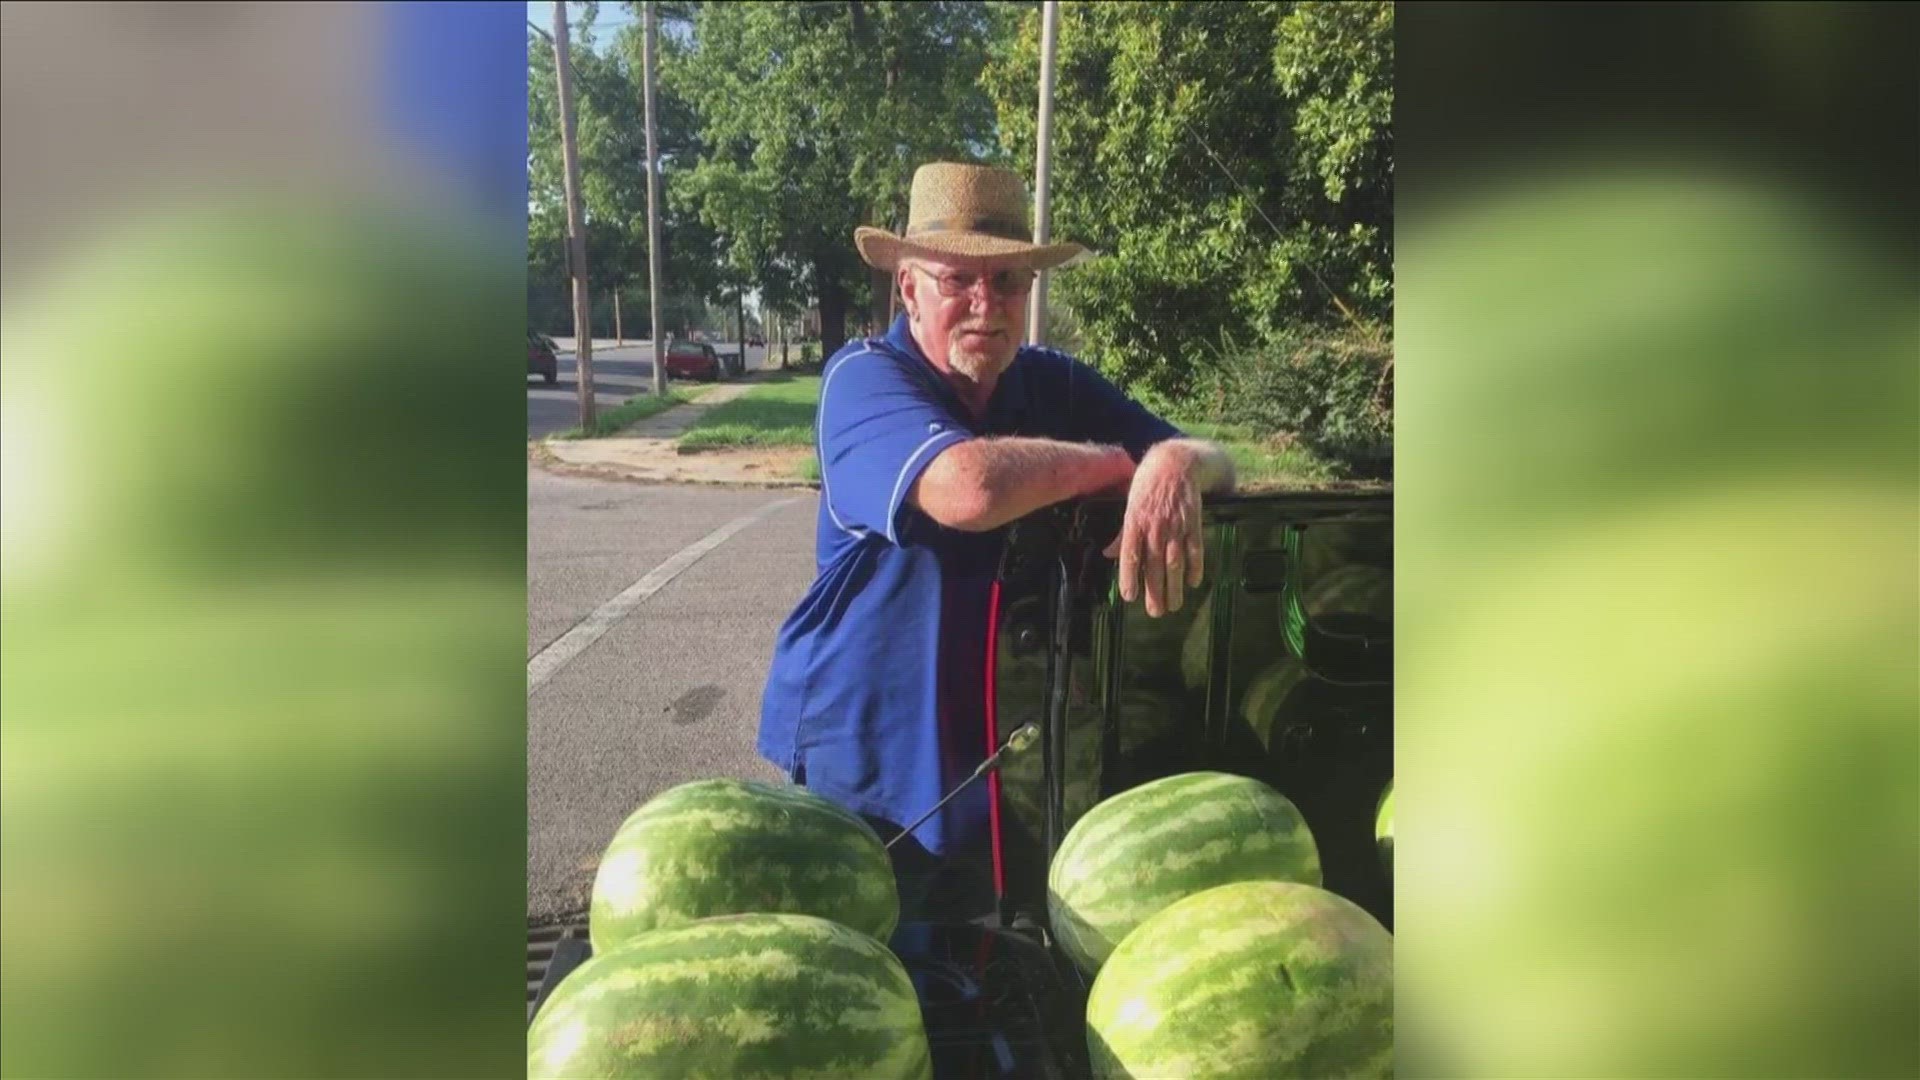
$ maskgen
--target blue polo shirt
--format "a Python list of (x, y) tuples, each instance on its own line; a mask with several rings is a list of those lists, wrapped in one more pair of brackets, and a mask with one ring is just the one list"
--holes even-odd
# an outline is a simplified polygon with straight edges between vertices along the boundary
[[(817, 532), (817, 578), (779, 632), (763, 700), (758, 751), (799, 783), (857, 812), (905, 826), (971, 774), (986, 755), (984, 670), (990, 588), (998, 568), (1005, 529), (973, 534), (940, 526), (905, 500), (918, 475), (943, 451), (978, 436), (1022, 436), (1123, 445), (1137, 460), (1151, 445), (1182, 433), (1128, 398), (1090, 367), (1056, 350), (1024, 346), (996, 385), (985, 418), (977, 420), (921, 352), (902, 315), (883, 338), (849, 343), (825, 364), (815, 425), (822, 484)], [(985, 836), (988, 790), (983, 780), (915, 831), (916, 840), (940, 855)]]

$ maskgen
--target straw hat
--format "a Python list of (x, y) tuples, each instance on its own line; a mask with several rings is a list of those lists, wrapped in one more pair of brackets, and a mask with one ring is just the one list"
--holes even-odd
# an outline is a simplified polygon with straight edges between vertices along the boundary
[(935, 162), (917, 169), (911, 191), (908, 222), (904, 236), (866, 225), (855, 229), (854, 240), (863, 259), (877, 268), (892, 270), (901, 258), (915, 255), (990, 258), (1001, 264), (1040, 270), (1072, 265), (1092, 254), (1077, 243), (1032, 244), (1027, 193), (1021, 177), (1012, 171), (971, 164)]

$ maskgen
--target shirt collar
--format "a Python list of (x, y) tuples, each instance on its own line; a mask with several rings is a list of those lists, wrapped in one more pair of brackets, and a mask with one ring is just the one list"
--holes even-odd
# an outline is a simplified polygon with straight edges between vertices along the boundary
[(903, 312), (897, 316), (883, 339), (888, 345), (926, 365), (932, 370), (931, 365), (912, 336), (907, 315)]
[[(1020, 346), (1014, 361), (1000, 377), (988, 405), (987, 418), (989, 424), (998, 421), (1012, 425), (1024, 418), (1028, 405), (1025, 374), (1030, 346)], [(937, 383), (958, 408), (958, 396), (925, 355), (911, 333), (908, 317), (903, 313), (898, 315), (883, 339), (886, 344), (923, 366), (924, 371)]]

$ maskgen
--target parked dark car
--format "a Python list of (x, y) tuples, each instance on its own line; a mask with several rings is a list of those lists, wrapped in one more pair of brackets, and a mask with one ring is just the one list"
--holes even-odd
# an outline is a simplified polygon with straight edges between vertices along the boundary
[(536, 332), (528, 331), (528, 375), (540, 375), (546, 385), (554, 385), (558, 378), (558, 368), (557, 347), (552, 340)]
[[(995, 811), (991, 863), (946, 879), (965, 884), (958, 908), (972, 917), (931, 921), (906, 914), (889, 944), (913, 977), (934, 1058), (934, 1077), (1088, 1077), (1085, 1011), (1089, 984), (1053, 937), (1047, 906), (1047, 868), (1069, 829), (1097, 802), (1155, 779), (1189, 771), (1216, 770), (1259, 778), (1289, 797), (1306, 818), (1321, 856), (1325, 885), (1393, 927), (1392, 887), (1374, 833), (1377, 802), (1393, 774), (1392, 494), (1380, 490), (1221, 497), (1206, 505), (1207, 579), (1178, 612), (1157, 620), (1118, 598), (1113, 562), (1101, 552), (1118, 530), (1124, 507), (1112, 500), (1066, 504), (1032, 515), (1007, 531), (985, 646), (992, 683), (982, 742), (998, 742), (1029, 722), (1042, 731), (1036, 745), (1008, 761), (987, 781)], [(528, 994), (531, 1019), (554, 985), (590, 954), (584, 919), (529, 931)], [(1248, 692), (1279, 664), (1289, 668), (1285, 694)]]
[(687, 341), (676, 341), (669, 345), (665, 360), (665, 367), (669, 378), (716, 381), (726, 377), (727, 370), (713, 346), (701, 342)]

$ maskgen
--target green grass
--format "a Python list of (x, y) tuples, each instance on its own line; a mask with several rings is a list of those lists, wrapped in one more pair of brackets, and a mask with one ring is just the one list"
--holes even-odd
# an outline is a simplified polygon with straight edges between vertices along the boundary
[[(684, 452), (736, 447), (813, 447), (813, 426), (821, 379), (817, 376), (777, 376), (741, 397), (708, 410), (678, 441), (678, 448)], [(1181, 425), (1190, 435), (1220, 443), (1235, 461), (1239, 488), (1253, 490), (1322, 483), (1339, 478), (1337, 470), (1307, 450), (1264, 438), (1251, 429), (1233, 425), (1194, 422)], [(819, 482), (819, 462), (811, 455), (795, 468), (798, 478)]]
[(683, 452), (733, 447), (812, 447), (814, 439), (813, 428), (821, 380), (818, 376), (776, 378), (731, 401), (715, 406), (699, 418), (678, 440), (677, 447)]
[[(1263, 490), (1322, 483), (1339, 478), (1336, 470), (1303, 448), (1280, 446), (1246, 429), (1228, 425), (1201, 423), (1186, 423), (1179, 426), (1190, 435), (1219, 443), (1235, 461), (1237, 486), (1242, 491)], [(796, 466), (795, 475), (801, 479), (818, 484), (820, 475), (817, 457), (811, 454)]]
[(1284, 445), (1271, 439), (1263, 439), (1254, 430), (1234, 425), (1191, 422), (1179, 425), (1191, 436), (1216, 442), (1224, 448), (1235, 463), (1237, 488), (1243, 491), (1322, 483), (1338, 478), (1337, 470), (1304, 448)]
[(574, 440), (609, 436), (631, 424), (691, 400), (694, 396), (685, 391), (670, 389), (664, 397), (647, 394), (637, 395), (611, 410), (597, 411), (593, 428), (590, 432), (577, 425), (551, 436), (556, 439)]

